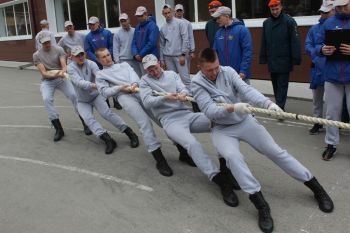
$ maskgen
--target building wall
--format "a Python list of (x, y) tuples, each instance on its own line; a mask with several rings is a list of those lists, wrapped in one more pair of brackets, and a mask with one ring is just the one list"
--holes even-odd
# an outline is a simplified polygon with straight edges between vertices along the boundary
[[(32, 29), (32, 39), (28, 40), (0, 41), (0, 60), (17, 61), (32, 61), (32, 55), (35, 51), (35, 43), (34, 41), (35, 35), (40, 29), (39, 24), (40, 20), (46, 18), (45, 0), (29, 0), (28, 5), (30, 13)], [(5, 0), (4, 0), (0, 0), (0, 3), (10, 2)]]
[[(39, 24), (40, 20), (46, 18), (45, 0), (28, 0), (29, 8), (31, 12), (32, 30), (33, 39), (29, 40), (5, 41), (0, 41), (0, 60), (19, 61), (32, 61), (32, 55), (35, 51), (34, 44), (34, 38), (36, 33), (40, 31)], [(267, 70), (267, 65), (260, 65), (258, 60), (260, 48), (261, 28), (249, 28), (253, 39), (253, 51), (252, 74), (252, 79), (269, 79), (269, 74)], [(299, 28), (301, 37), (302, 51), (302, 65), (294, 67), (294, 70), (291, 74), (291, 81), (300, 82), (308, 82), (309, 78), (310, 59), (306, 55), (304, 51), (304, 43), (308, 28), (304, 26)], [(131, 20), (132, 26), (137, 24), (136, 18), (134, 15), (136, 8), (141, 4), (137, 1), (121, 0), (120, 4), (122, 11), (127, 13)], [(196, 41), (196, 53), (208, 46), (204, 30), (195, 30), (194, 34)], [(155, 14), (154, 0), (145, 0), (141, 2), (148, 10), (150, 14)], [(191, 73), (196, 73), (198, 70), (195, 60), (191, 64)], [(0, 0), (0, 4), (6, 2), (5, 0)]]

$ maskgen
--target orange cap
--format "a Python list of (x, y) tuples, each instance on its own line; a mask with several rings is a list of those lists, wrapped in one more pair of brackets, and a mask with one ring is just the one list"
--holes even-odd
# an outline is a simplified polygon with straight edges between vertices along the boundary
[(270, 0), (269, 5), (268, 3), (268, 7), (276, 6), (277, 5), (281, 4), (281, 1), (279, 0)]
[(215, 0), (211, 2), (208, 4), (208, 9), (217, 8), (223, 5), (222, 4), (220, 1)]

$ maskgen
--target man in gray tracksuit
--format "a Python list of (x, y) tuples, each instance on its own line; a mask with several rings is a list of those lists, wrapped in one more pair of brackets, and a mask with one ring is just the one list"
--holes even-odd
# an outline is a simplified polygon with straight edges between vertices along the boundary
[[(184, 103), (189, 92), (182, 82), (179, 76), (174, 71), (165, 71), (161, 68), (157, 58), (154, 55), (150, 54), (143, 58), (142, 62), (147, 74), (142, 77), (140, 84), (140, 91), (142, 102), (147, 109), (151, 110), (153, 115), (159, 120), (162, 125), (165, 132), (170, 139), (185, 148), (197, 166), (208, 178), (216, 183), (220, 186), (224, 200), (226, 204), (233, 207), (238, 205), (238, 201), (237, 197), (233, 191), (233, 186), (227, 182), (228, 177), (221, 172), (216, 165), (205, 152), (202, 146), (192, 134), (195, 133), (209, 132), (210, 128), (210, 122), (204, 114), (200, 113), (194, 113), (188, 110), (188, 108)], [(167, 93), (165, 96), (154, 96), (152, 91)]]
[(111, 154), (117, 146), (117, 144), (114, 140), (94, 117), (93, 114), (93, 107), (97, 110), (102, 117), (128, 136), (132, 131), (121, 117), (111, 111), (106, 102), (105, 98), (99, 94), (95, 81), (96, 74), (99, 70), (99, 68), (95, 62), (86, 59), (84, 50), (80, 45), (72, 48), (72, 61), (68, 66), (68, 73), (76, 91), (78, 100), (77, 107), (80, 114), (93, 133), (106, 143), (105, 154)]
[(64, 23), (65, 31), (68, 33), (60, 39), (58, 43), (58, 45), (64, 49), (67, 55), (68, 59), (68, 64), (70, 63), (71, 51), (73, 47), (78, 46), (84, 47), (85, 35), (82, 33), (75, 31), (75, 27), (73, 23), (71, 21), (67, 21)]
[[(41, 90), (43, 101), (50, 120), (54, 127), (56, 131), (54, 137), (54, 141), (59, 141), (64, 136), (64, 132), (61, 124), (59, 118), (59, 114), (53, 104), (54, 100), (54, 94), (57, 88), (71, 101), (76, 112), (78, 113), (77, 108), (77, 97), (71, 82), (65, 79), (65, 74), (67, 69), (65, 55), (66, 57), (64, 50), (60, 47), (55, 45), (51, 45), (51, 33), (47, 32), (42, 32), (38, 37), (39, 42), (42, 44), (41, 48), (33, 54), (33, 60), (35, 65), (38, 69), (42, 75)], [(83, 125), (85, 134), (89, 135), (91, 132), (84, 123), (84, 122), (81, 118)], [(58, 70), (58, 72), (53, 73), (52, 70)]]
[(134, 35), (135, 28), (131, 27), (129, 18), (127, 14), (126, 13), (122, 13), (119, 18), (119, 20), (121, 27), (114, 35), (113, 38), (113, 57), (115, 62), (118, 63), (126, 62), (132, 67), (139, 77), (143, 76), (142, 75), (142, 72), (139, 63), (135, 60), (134, 60), (131, 49), (132, 42)]
[[(156, 135), (151, 122), (151, 118), (159, 125), (161, 126), (159, 122), (151, 113), (151, 112), (145, 109), (142, 103), (138, 90), (140, 79), (128, 63), (122, 62), (124, 63), (113, 64), (108, 49), (99, 49), (96, 53), (98, 59), (104, 68), (99, 73), (98, 71), (96, 82), (100, 93), (106, 98), (112, 96), (118, 100), (124, 109), (132, 119), (134, 119), (138, 125), (144, 141), (147, 147), (148, 152), (152, 154), (157, 163), (156, 166), (161, 175), (167, 176), (171, 176), (173, 173), (162, 153), (161, 148), (161, 144)], [(177, 146), (180, 152), (181, 154), (181, 148)]]
[(165, 5), (162, 12), (164, 17), (166, 18), (166, 23), (161, 27), (160, 32), (160, 59), (162, 67), (172, 71), (177, 72), (180, 76), (182, 81), (189, 90), (190, 83), (191, 83), (189, 71), (186, 59), (186, 55), (188, 54), (189, 50), (189, 41), (188, 30), (186, 24), (183, 20), (175, 18), (173, 15), (173, 11), (169, 5)]
[[(278, 106), (251, 86), (242, 81), (240, 77), (235, 70), (230, 67), (226, 67), (220, 66), (217, 55), (213, 49), (208, 48), (202, 51), (199, 58), (199, 62), (201, 70), (192, 80), (191, 87), (197, 102), (201, 110), (212, 122), (211, 134), (213, 143), (217, 150), (227, 161), (228, 165), (243, 191), (249, 193), (249, 197), (259, 211), (259, 226), (265, 232), (271, 232), (273, 228), (273, 221), (270, 215), (270, 210), (268, 204), (262, 196), (260, 183), (254, 177), (248, 167), (239, 149), (239, 142), (244, 141), (273, 161), (288, 174), (297, 180), (301, 181), (313, 191), (322, 211), (330, 213), (333, 209), (333, 202), (312, 174), (299, 162), (285, 150), (279, 147), (264, 127), (250, 114), (249, 104), (241, 103), (241, 97), (260, 107), (276, 111), (282, 111)], [(218, 103), (227, 103), (227, 105), (219, 106)]]
[(188, 48), (189, 46), (189, 54), (186, 55), (186, 58), (189, 71), (190, 71), (190, 67), (191, 59), (194, 59), (195, 57), (195, 43), (193, 31), (192, 23), (183, 17), (184, 13), (185, 13), (184, 8), (182, 4), (177, 4), (175, 7), (175, 17), (184, 21), (187, 27), (188, 31), (188, 35), (189, 43)]
[(54, 34), (50, 31), (49, 30), (49, 22), (45, 19), (44, 19), (40, 21), (40, 23), (41, 31), (37, 33), (36, 37), (35, 38), (35, 46), (36, 50), (38, 50), (42, 48), (42, 43), (40, 42), (40, 38), (42, 38), (42, 35), (43, 33), (50, 36), (51, 46), (56, 45), (57, 45), (56, 40)]

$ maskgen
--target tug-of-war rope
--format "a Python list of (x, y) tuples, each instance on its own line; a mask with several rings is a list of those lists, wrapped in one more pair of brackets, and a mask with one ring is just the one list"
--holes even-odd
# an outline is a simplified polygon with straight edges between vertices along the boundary
[[(344, 129), (350, 129), (350, 124), (348, 123), (341, 122), (337, 121), (314, 117), (299, 114), (284, 112), (280, 112), (266, 109), (254, 107), (248, 107), (251, 112), (253, 113), (260, 114), (264, 114), (276, 119), (290, 119), (302, 121), (304, 122), (316, 124), (320, 124), (326, 126), (332, 126)], [(152, 93), (155, 96), (165, 96), (170, 94), (165, 92), (160, 92), (153, 90)], [(187, 95), (186, 100), (190, 102), (196, 102), (196, 100), (192, 97), (188, 96)], [(65, 73), (64, 75), (64, 79), (69, 80), (70, 80), (69, 74)], [(223, 106), (227, 105), (227, 103), (218, 103), (219, 106)], [(108, 79), (110, 82), (117, 85), (113, 79)], [(134, 92), (139, 92), (139, 88), (134, 88)], [(58, 70), (53, 70), (49, 72), (55, 73), (59, 72), (58, 71)], [(130, 92), (132, 91), (130, 88)]]
[[(251, 112), (254, 113), (261, 114), (265, 114), (273, 118), (280, 119), (289, 119), (298, 120), (309, 123), (316, 123), (327, 126), (332, 126), (344, 129), (350, 129), (350, 124), (342, 122), (331, 120), (324, 119), (322, 118), (312, 117), (304, 115), (292, 113), (284, 112), (281, 111), (279, 112), (271, 110), (254, 107), (248, 107)], [(159, 92), (153, 90), (153, 95), (158, 96), (165, 96), (169, 93)], [(192, 97), (186, 97), (187, 101), (194, 102), (196, 102), (194, 98)], [(223, 106), (227, 105), (227, 103), (218, 103), (219, 106)]]

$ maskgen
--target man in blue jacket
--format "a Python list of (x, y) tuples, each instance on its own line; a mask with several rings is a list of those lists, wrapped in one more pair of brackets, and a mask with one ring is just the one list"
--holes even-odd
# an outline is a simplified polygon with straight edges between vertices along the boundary
[(231, 9), (227, 7), (222, 6), (211, 16), (214, 17), (221, 28), (217, 32), (215, 36), (214, 44), (213, 48), (217, 52), (219, 59), (220, 65), (225, 66), (229, 66), (233, 68), (240, 76), (242, 80), (249, 84), (250, 72), (250, 68), (252, 60), (252, 42), (251, 35), (249, 31), (242, 22), (237, 19), (233, 19), (231, 16)]
[[(322, 55), (327, 58), (324, 71), (325, 83), (325, 91), (326, 115), (326, 119), (339, 121), (341, 118), (343, 99), (345, 95), (346, 98), (348, 111), (350, 110), (350, 43), (343, 43), (338, 47), (333, 46), (335, 45), (326, 44), (325, 35), (327, 30), (335, 30), (350, 29), (350, 4), (349, 0), (335, 0), (333, 4), (337, 14), (327, 20), (318, 34), (316, 51), (318, 52), (318, 55)], [(326, 126), (326, 132), (325, 141), (327, 145), (326, 149), (322, 155), (323, 160), (328, 161), (332, 159), (336, 151), (336, 145), (339, 144), (339, 131), (338, 127), (330, 127)], [(329, 57), (337, 51), (348, 58), (345, 60), (334, 60)]]
[(259, 64), (268, 64), (268, 69), (271, 74), (271, 78), (276, 104), (284, 110), (287, 97), (289, 82), (289, 74), (292, 70), (294, 65), (299, 65), (301, 62), (301, 48), (299, 35), (296, 22), (292, 17), (284, 13), (282, 5), (280, 0), (270, 0), (268, 5), (270, 9), (271, 16), (264, 21), (261, 43), (260, 57)]
[(138, 62), (143, 75), (145, 74), (142, 64), (142, 58), (147, 55), (152, 54), (159, 58), (159, 54), (157, 45), (158, 41), (159, 29), (155, 22), (155, 18), (148, 15), (147, 9), (143, 6), (139, 6), (136, 11), (135, 15), (139, 23), (135, 29), (134, 35), (132, 43), (132, 54), (134, 58)]
[[(86, 36), (84, 44), (84, 48), (87, 55), (89, 59), (95, 62), (98, 66), (100, 70), (104, 67), (98, 62), (98, 61), (96, 57), (95, 52), (98, 48), (106, 48), (111, 52), (109, 53), (113, 54), (113, 37), (112, 33), (108, 30), (101, 27), (100, 24), (98, 17), (93, 16), (91, 18), (90, 16), (88, 23), (90, 31)], [(119, 110), (122, 109), (121, 105), (114, 99), (113, 98), (114, 103), (114, 107)], [(108, 99), (106, 101), (108, 105), (109, 107), (110, 105)]]
[(89, 59), (93, 61), (98, 65), (100, 69), (102, 69), (102, 65), (98, 63), (95, 53), (96, 49), (101, 48), (108, 48), (108, 49), (112, 55), (113, 53), (113, 38), (112, 34), (109, 30), (105, 29), (100, 26), (100, 23), (98, 18), (94, 16), (92, 16), (91, 18), (90, 16), (88, 23), (90, 31), (86, 36), (84, 46), (85, 52), (86, 52)]
[[(323, 73), (326, 60), (325, 56), (318, 56), (316, 49), (316, 42), (317, 34), (321, 29), (326, 19), (334, 15), (333, 4), (334, 3), (324, 0), (319, 11), (321, 15), (319, 23), (311, 27), (308, 32), (305, 42), (305, 50), (312, 60), (310, 74), (311, 78), (310, 83), (310, 89), (312, 89), (313, 95), (313, 116), (321, 118), (323, 117), (323, 108), (324, 86), (324, 80)], [(323, 127), (321, 124), (316, 123), (309, 131), (310, 135), (318, 134)]]

